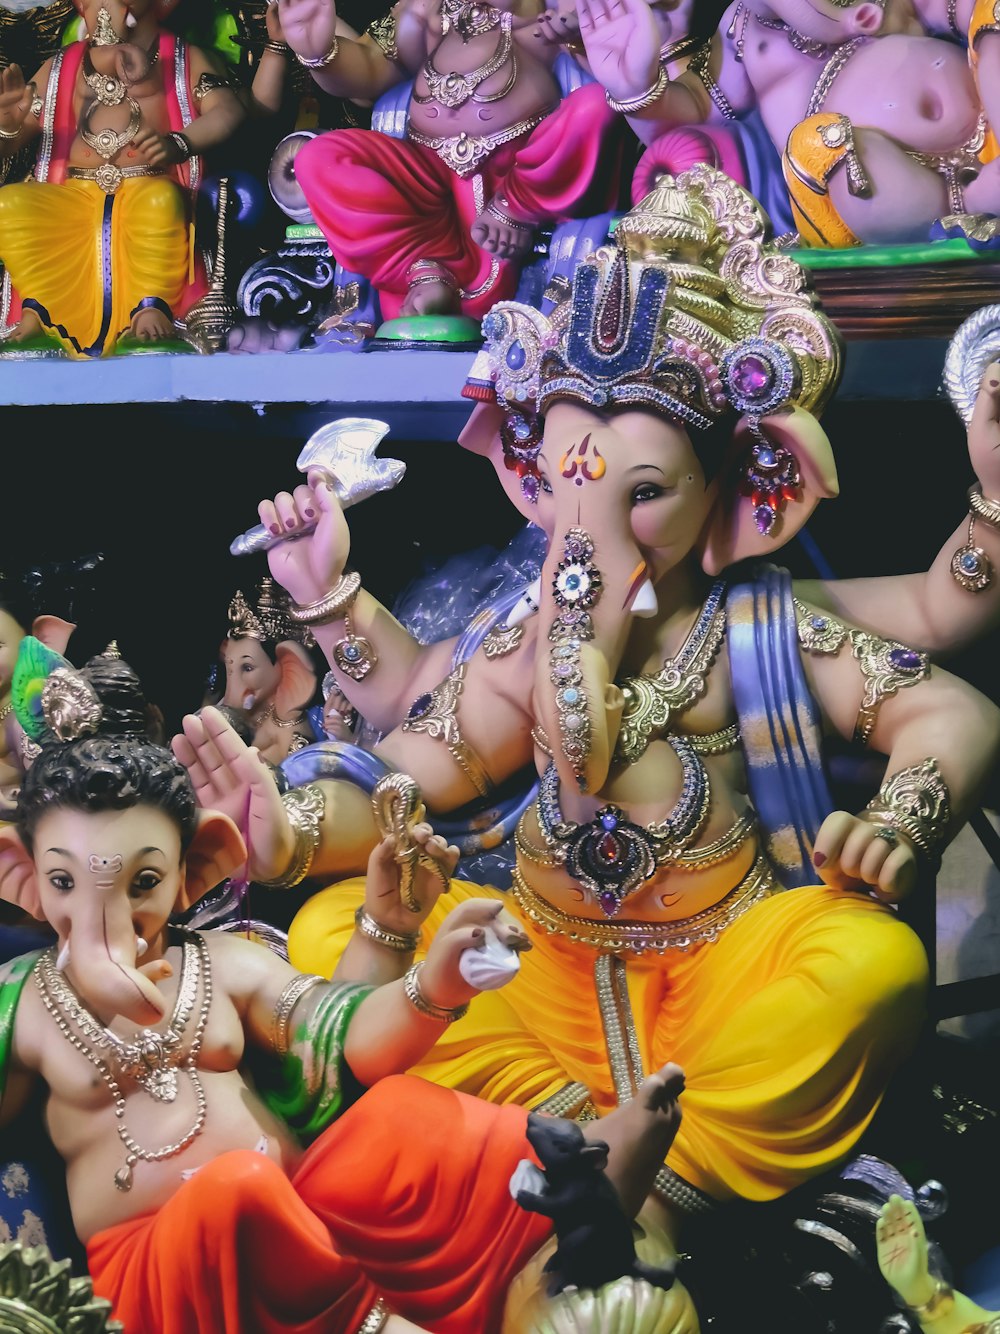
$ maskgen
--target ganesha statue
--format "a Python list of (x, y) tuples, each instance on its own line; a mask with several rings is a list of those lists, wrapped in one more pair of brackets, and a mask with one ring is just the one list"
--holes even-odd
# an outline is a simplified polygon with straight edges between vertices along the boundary
[[(932, 665), (928, 651), (953, 647), (997, 614), (997, 582), (968, 588), (948, 568), (964, 522), (927, 575), (802, 585), (768, 563), (730, 575), (736, 563), (770, 558), (838, 488), (833, 453), (817, 417), (838, 382), (839, 343), (795, 260), (773, 247), (760, 206), (722, 174), (702, 165), (662, 184), (619, 222), (613, 242), (577, 266), (571, 292), (549, 317), (518, 303), (500, 303), (484, 321), (485, 344), (466, 391), (478, 402), (460, 443), (491, 461), (512, 503), (547, 535), (542, 575), (452, 640), (420, 646), (346, 568), (350, 536), (333, 488), (319, 475), (259, 506), (262, 525), (283, 538), (268, 552), (272, 573), (293, 598), (292, 616), (310, 627), (343, 693), (383, 735), (370, 753), (339, 746), (332, 765), (310, 783), (310, 819), (295, 788), (283, 794), (217, 715), (189, 718), (173, 744), (205, 803), (255, 820), (252, 878), (290, 887), (360, 871), (377, 834), (367, 793), (386, 777), (411, 775), (434, 822), (477, 809), (484, 829), (518, 783), (528, 788), (515, 831), (517, 862), (508, 894), (452, 882), (449, 902), (491, 893), (517, 916), (533, 945), (515, 979), (441, 1039), (416, 1070), (445, 1087), (569, 1115), (608, 1117), (669, 1057), (685, 1069), (684, 1117), (647, 1202), (675, 1242), (685, 1217), (733, 1199), (771, 1200), (848, 1157), (922, 1024), (928, 966), (921, 941), (889, 906), (909, 893), (967, 816), (1000, 748), (1000, 712), (975, 690)], [(288, 946), (295, 965), (328, 977), (356, 945), (363, 884), (346, 880), (313, 894), (292, 923)], [(836, 810), (822, 768), (822, 728), (885, 756), (885, 781), (861, 811)], [(985, 496), (999, 495), (997, 367), (990, 367), (969, 435)], [(344, 645), (355, 641), (370, 663), (363, 676), (343, 671)], [(1000, 559), (999, 525), (983, 522), (976, 538), (992, 560)], [(423, 948), (420, 904), (401, 950)]]
[(18, 354), (34, 350), (84, 359), (151, 345), (178, 350), (177, 323), (206, 289), (205, 272), (193, 243), (193, 193), (204, 179), (203, 156), (228, 141), (246, 117), (244, 100), (218, 58), (188, 43), (163, 25), (177, 0), (78, 0), (87, 37), (64, 46), (28, 79), (16, 63), (0, 73), (0, 157), (7, 158), (30, 146), (36, 149), (33, 178), (0, 189), (0, 253), (7, 290), (2, 306), (4, 350)]
[(370, 102), (392, 91), (406, 134), (401, 138), (367, 130), (338, 130), (311, 140), (295, 157), (295, 175), (339, 265), (370, 280), (379, 295), (382, 317), (460, 314), (479, 318), (498, 300), (514, 295), (521, 262), (530, 252), (536, 227), (600, 211), (616, 203), (622, 126), (595, 85), (578, 86), (562, 100), (553, 69), (559, 48), (537, 24), (546, 7), (536, 0), (469, 3), (465, 0), (441, 0), (430, 5), (403, 0), (359, 39), (338, 34), (334, 0), (278, 0), (284, 36), (322, 90)]
[[(646, 5), (630, 0), (615, 6), (596, 0), (581, 6), (581, 34), (593, 72), (605, 85), (610, 103), (625, 112), (645, 143), (654, 140), (648, 170), (669, 165), (671, 157), (689, 150), (671, 132), (691, 123), (732, 129), (748, 149), (735, 169), (760, 198), (767, 198), (782, 170), (791, 202), (795, 226), (804, 245), (841, 247), (928, 239), (933, 224), (944, 216), (1000, 213), (1000, 175), (991, 118), (997, 111), (998, 22), (986, 5), (921, 3), (801, 3), (797, 0), (739, 0), (727, 9), (716, 36), (677, 62), (675, 49), (661, 47), (660, 30)], [(763, 155), (760, 125), (765, 130), (770, 150)]]
[(220, 648), (220, 665), (225, 675), (225, 688), (220, 702), (231, 722), (241, 730), (245, 728), (261, 755), (270, 763), (278, 765), (289, 754), (320, 738), (305, 711), (317, 695), (317, 671), (305, 642), (306, 632), (289, 619), (287, 594), (268, 577), (263, 578), (252, 605), (240, 590), (236, 592), (228, 607), (228, 630)]

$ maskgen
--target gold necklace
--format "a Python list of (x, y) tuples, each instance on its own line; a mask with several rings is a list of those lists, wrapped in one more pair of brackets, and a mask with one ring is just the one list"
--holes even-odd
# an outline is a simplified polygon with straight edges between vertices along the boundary
[(0, 724), (2, 724), (13, 711), (14, 706), (12, 701), (9, 701), (0, 708)]
[[(111, 1033), (89, 1012), (73, 989), (54, 966), (55, 948), (50, 948), (41, 955), (34, 969), (34, 977), (43, 1005), (53, 1019), (63, 1037), (97, 1069), (107, 1086), (114, 1102), (117, 1133), (127, 1153), (125, 1165), (115, 1173), (114, 1182), (119, 1191), (126, 1192), (132, 1189), (134, 1164), (139, 1161), (158, 1162), (179, 1154), (202, 1132), (206, 1119), (207, 1101), (196, 1065), (208, 1019), (212, 993), (210, 959), (207, 946), (201, 934), (184, 932), (185, 956), (190, 942), (197, 962), (194, 968), (196, 992), (200, 984), (202, 999), (195, 1029), (183, 1068), (191, 1081), (196, 1100), (195, 1118), (191, 1126), (179, 1139), (156, 1150), (145, 1149), (134, 1139), (124, 1122), (126, 1098), (110, 1064), (70, 1027), (69, 1014), (87, 1036), (101, 1045), (112, 1046), (117, 1059), (119, 1048), (128, 1054), (134, 1048), (141, 1053), (146, 1036), (162, 1038), (167, 1035), (145, 1033), (132, 1043), (126, 1043)], [(146, 1080), (123, 1068), (121, 1077), (134, 1077), (156, 1100), (173, 1100), (153, 1091)], [(106, 1033), (110, 1041), (102, 1039)]]
[(282, 729), (286, 729), (295, 727), (301, 719), (299, 717), (288, 720), (282, 720), (277, 716), (275, 707), (272, 702), (266, 708), (264, 712), (261, 716), (257, 725), (258, 727), (268, 721), (273, 721), (278, 728)]
[(655, 736), (664, 734), (673, 716), (687, 708), (704, 693), (708, 672), (724, 638), (726, 581), (719, 580), (714, 583), (694, 625), (675, 655), (666, 659), (658, 673), (625, 678), (620, 684), (625, 700), (620, 731), (615, 750), (615, 760), (629, 764), (637, 761)]

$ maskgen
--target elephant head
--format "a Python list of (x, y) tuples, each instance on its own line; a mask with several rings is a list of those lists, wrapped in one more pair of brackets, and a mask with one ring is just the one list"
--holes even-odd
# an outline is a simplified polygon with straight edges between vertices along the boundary
[(228, 611), (229, 629), (220, 649), (220, 658), (225, 671), (226, 683), (222, 702), (227, 708), (249, 712), (271, 705), (279, 717), (285, 717), (309, 704), (317, 688), (317, 672), (301, 640), (301, 631), (289, 620), (286, 595), (268, 577), (261, 581), (256, 607), (252, 607), (240, 591), (235, 594)]
[[(163, 958), (168, 918), (237, 869), (247, 858), (242, 836), (228, 817), (214, 812), (198, 812), (188, 774), (169, 751), (144, 739), (145, 702), (131, 669), (119, 659), (103, 656), (79, 671), (61, 667), (51, 673), (40, 693), (47, 731), (20, 792), (16, 826), (0, 829), (0, 897), (49, 923), (59, 938), (59, 963), (89, 1008), (106, 1022), (117, 1013), (138, 1024), (154, 1024), (164, 1015), (165, 999), (155, 983), (171, 971)], [(30, 689), (15, 692), (15, 709), (32, 696)], [(21, 724), (38, 725), (25, 709)]]
[(540, 583), (521, 608), (538, 606), (539, 629), (533, 712), (549, 737), (560, 779), (589, 794), (602, 788), (614, 752), (624, 699), (614, 682), (637, 618), (667, 618), (714, 574), (745, 557), (769, 555), (796, 533), (821, 498), (838, 493), (832, 450), (813, 412), (832, 390), (840, 360), (837, 336), (813, 305), (799, 266), (766, 243), (766, 220), (748, 194), (712, 168), (698, 167), (660, 186), (619, 224), (615, 247), (602, 248), (576, 269), (572, 297), (549, 317), (511, 302), (498, 305), (483, 324), (488, 345), (470, 377), (467, 394), (480, 400), (460, 443), (491, 458), (512, 500), (550, 539)]

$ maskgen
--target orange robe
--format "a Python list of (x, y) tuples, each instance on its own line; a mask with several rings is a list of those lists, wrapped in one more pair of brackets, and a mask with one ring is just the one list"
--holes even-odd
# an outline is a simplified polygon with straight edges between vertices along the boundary
[(496, 1334), (508, 1284), (549, 1235), (549, 1221), (521, 1210), (510, 1197), (509, 1178), (520, 1159), (534, 1157), (525, 1137), (526, 1113), (517, 1107), (496, 1107), (408, 1075), (381, 1080), (319, 1137), (290, 1179), (270, 1158), (245, 1150), (226, 1154), (198, 1170), (158, 1212), (107, 1229), (93, 1236), (86, 1251), (96, 1293), (113, 1301), (114, 1314), (131, 1334), (354, 1334), (381, 1295), (391, 1310), (440, 1334)]

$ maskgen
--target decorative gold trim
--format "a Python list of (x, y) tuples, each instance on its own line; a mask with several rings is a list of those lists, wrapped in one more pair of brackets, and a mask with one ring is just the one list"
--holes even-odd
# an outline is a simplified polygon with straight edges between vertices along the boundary
[(313, 858), (320, 841), (320, 828), (325, 812), (325, 797), (322, 789), (316, 782), (293, 788), (283, 794), (281, 799), (295, 837), (295, 844), (290, 864), (283, 874), (273, 880), (258, 882), (267, 888), (286, 889), (296, 887), (309, 873)]
[(20, 1242), (13, 1241), (0, 1244), (0, 1329), (11, 1334), (63, 1334), (68, 1330), (86, 1331), (90, 1334), (122, 1334), (124, 1326), (110, 1318), (112, 1303), (94, 1295), (90, 1277), (72, 1277), (70, 1259), (54, 1260), (47, 1246), (26, 1246)]
[[(483, 763), (475, 751), (462, 737), (457, 715), (458, 702), (462, 694), (468, 663), (462, 663), (432, 691), (416, 700), (401, 725), (404, 732), (424, 733), (434, 740), (441, 740), (481, 797), (489, 797), (495, 788)], [(417, 713), (412, 712), (426, 698), (426, 705)]]
[(628, 990), (625, 961), (611, 954), (601, 954), (595, 962), (595, 985), (605, 1038), (606, 1049), (619, 1105), (626, 1103), (634, 1097), (643, 1078), (643, 1067)]

